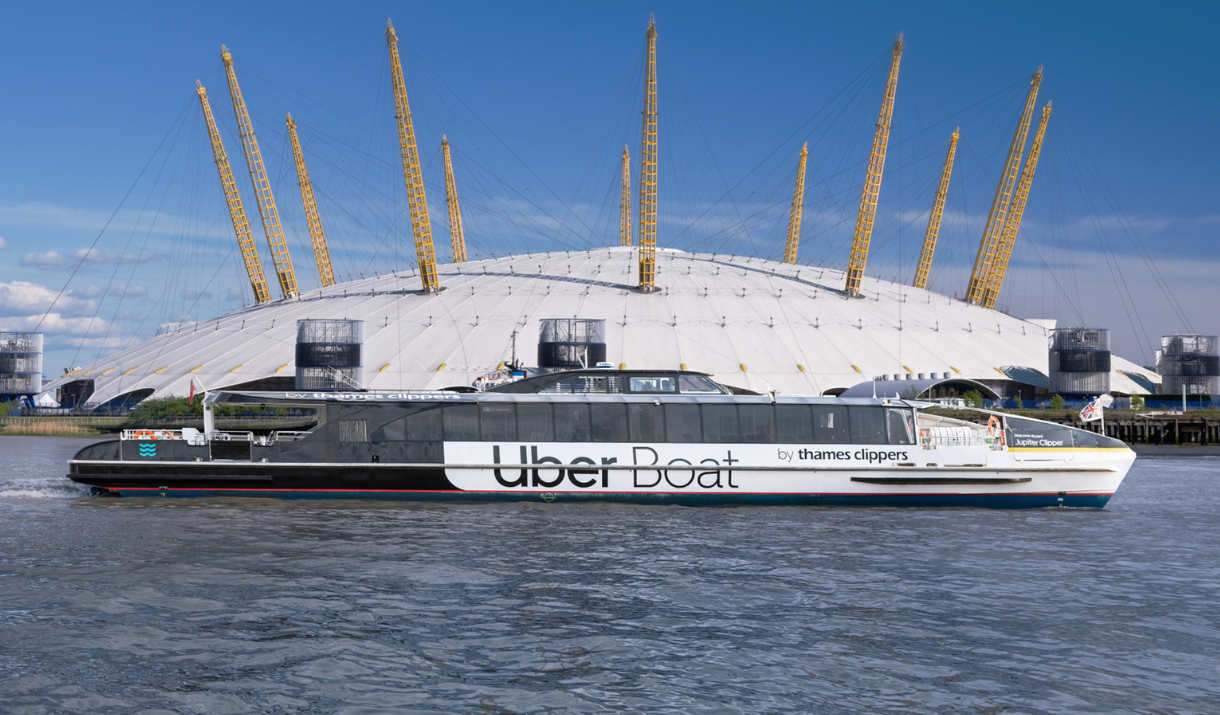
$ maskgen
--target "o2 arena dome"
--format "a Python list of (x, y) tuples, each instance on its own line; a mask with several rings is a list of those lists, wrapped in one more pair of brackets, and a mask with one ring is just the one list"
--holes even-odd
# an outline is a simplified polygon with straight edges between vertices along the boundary
[[(150, 396), (186, 396), (193, 376), (207, 388), (292, 389), (298, 319), (364, 320), (363, 387), (372, 390), (423, 390), (468, 385), (516, 355), (524, 364), (534, 364), (541, 320), (552, 318), (605, 319), (607, 361), (629, 369), (683, 369), (705, 372), (723, 384), (753, 391), (811, 395), (834, 394), (883, 374), (892, 377), (897, 366), (915, 378), (928, 375), (977, 381), (1001, 395), (1014, 369), (1047, 374), (1049, 321), (1028, 321), (910, 286), (864, 278), (860, 299), (843, 296), (843, 271), (796, 266), (758, 259), (657, 249), (657, 291), (639, 292), (635, 248), (613, 248), (525, 255), (438, 266), (443, 291), (421, 293), (417, 272), (405, 272), (349, 282), (239, 311), (159, 336), (57, 380), (49, 389), (80, 381), (91, 381), (90, 404), (131, 402)], [(1147, 392), (1123, 373), (1143, 369), (1114, 356), (1110, 383), (1116, 392)]]
[[(322, 288), (299, 294), (286, 240), (229, 51), (221, 53), (259, 211), (244, 208), (205, 86), (196, 87), (219, 177), (257, 304), (212, 320), (186, 325), (61, 377), (49, 384), (68, 405), (128, 406), (152, 396), (186, 396), (194, 379), (206, 389), (291, 390), (295, 388), (298, 320), (362, 321), (361, 380), (355, 389), (408, 391), (464, 387), (510, 363), (533, 365), (544, 319), (604, 320), (606, 360), (623, 369), (698, 370), (737, 390), (812, 395), (920, 395), (941, 384), (950, 393), (976, 389), (987, 397), (1046, 397), (1064, 375), (1089, 376), (1075, 392), (1148, 393), (1156, 378), (1109, 352), (1108, 332), (1080, 329), (1070, 336), (1052, 335), (1055, 321), (1019, 319), (994, 309), (1017, 238), (1051, 112), (1048, 102), (1033, 129), (1042, 71), (1033, 74), (983, 235), (965, 301), (925, 290), (949, 186), (960, 131), (953, 130), (937, 186), (913, 288), (867, 276), (865, 271), (879, 197), (904, 41), (901, 34), (888, 55), (889, 71), (873, 138), (846, 272), (797, 264), (809, 145), (799, 155), (783, 262), (715, 253), (696, 253), (658, 247), (658, 162), (659, 142), (655, 24), (650, 21), (646, 39), (640, 152), (634, 160), (625, 146), (615, 179), (621, 172), (619, 247), (589, 248), (603, 239), (585, 239), (582, 250), (522, 254), (468, 262), (448, 138), (442, 135), (446, 203), (454, 263), (437, 265), (420, 158), (394, 29), (387, 24), (386, 36), (406, 194), (418, 269), (337, 283), (294, 119), (287, 119), (298, 181)], [(248, 218), (260, 215), (283, 300), (272, 300)], [(401, 210), (400, 184), (391, 202)]]

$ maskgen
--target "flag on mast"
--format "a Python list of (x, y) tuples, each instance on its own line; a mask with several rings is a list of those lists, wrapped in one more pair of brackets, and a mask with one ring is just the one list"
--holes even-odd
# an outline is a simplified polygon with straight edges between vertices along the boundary
[(1103, 412), (1104, 408), (1111, 406), (1114, 401), (1112, 396), (1108, 394), (1104, 394), (1099, 396), (1085, 406), (1080, 413), (1080, 419), (1084, 422), (1089, 422), (1103, 419)]

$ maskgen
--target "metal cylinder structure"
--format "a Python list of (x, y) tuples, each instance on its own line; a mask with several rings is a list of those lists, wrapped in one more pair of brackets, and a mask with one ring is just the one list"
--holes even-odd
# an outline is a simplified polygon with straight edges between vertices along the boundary
[(1086, 328), (1062, 328), (1049, 331), (1049, 391), (1054, 394), (1079, 395), (1100, 395), (1110, 392), (1111, 355), (1110, 348), (1110, 334), (1108, 329)]
[(575, 369), (595, 365), (606, 360), (605, 319), (565, 319), (542, 319), (540, 327), (538, 349), (538, 367), (545, 368)]
[(364, 322), (359, 320), (329, 320), (308, 319), (297, 321), (296, 366), (295, 387), (299, 390), (330, 391), (350, 391), (363, 389), (362, 353), (364, 337)]
[(42, 333), (16, 332), (0, 332), (0, 397), (9, 396), (25, 396), (36, 395), (42, 391), (43, 337)]
[(1220, 341), (1216, 335), (1175, 335), (1162, 337), (1157, 368), (1162, 377), (1161, 393), (1169, 395), (1180, 395), (1184, 390), (1187, 395), (1217, 395), (1220, 391), (1220, 353), (1218, 349)]

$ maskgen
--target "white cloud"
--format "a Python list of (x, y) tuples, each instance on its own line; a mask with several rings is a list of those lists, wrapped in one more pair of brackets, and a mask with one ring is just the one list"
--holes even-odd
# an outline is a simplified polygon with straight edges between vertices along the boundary
[(191, 327), (195, 325), (195, 321), (191, 321), (189, 315), (181, 315), (179, 320), (163, 323), (158, 326), (156, 333), (158, 335), (175, 332)]
[(17, 316), (39, 314), (51, 308), (53, 303), (56, 310), (71, 315), (92, 314), (97, 308), (95, 301), (69, 293), (55, 300), (57, 292), (44, 286), (24, 281), (15, 281), (10, 283), (0, 282), (0, 316)]
[(0, 235), (0, 250), (6, 250), (8, 249), (8, 245), (4, 237)]
[(53, 250), (45, 253), (29, 253), (24, 255), (19, 264), (23, 266), (35, 267), (41, 270), (51, 270), (59, 267), (63, 265), (65, 261), (64, 256)]
[[(109, 288), (108, 294), (112, 296), (127, 297), (145, 297), (148, 293), (147, 288), (141, 285), (114, 285)], [(74, 297), (88, 299), (97, 298), (108, 292), (101, 287), (96, 285), (90, 285), (84, 288), (73, 289), (68, 291), (67, 295)]]
[(111, 336), (107, 337), (93, 337), (87, 338), (71, 337), (65, 338), (62, 342), (74, 347), (87, 348), (112, 349), (118, 349), (126, 347), (130, 341), (129, 337), (117, 336)]
[(66, 317), (59, 313), (53, 312), (45, 315), (31, 315), (0, 318), (0, 330), (23, 331), (31, 331), (35, 330), (50, 335), (71, 335), (104, 334), (110, 325), (107, 321), (101, 318), (85, 317), (78, 318)]
[(156, 253), (138, 255), (106, 252), (93, 248), (82, 248), (74, 252), (73, 257), (79, 260), (83, 260), (87, 263), (97, 263), (114, 264), (140, 262), (154, 262), (166, 260), (169, 255)]

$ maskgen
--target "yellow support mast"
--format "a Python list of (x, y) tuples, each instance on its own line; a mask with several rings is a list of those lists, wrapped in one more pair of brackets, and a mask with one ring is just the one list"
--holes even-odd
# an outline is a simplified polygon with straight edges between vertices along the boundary
[(1015, 132), (1005, 168), (993, 202), (967, 290), (966, 302), (982, 305), (984, 291), (988, 283), (992, 265), (1009, 209), (1012, 193), (1016, 185), (1030, 125), (1042, 76), (1042, 66), (1031, 78), (1031, 86), (1021, 119)]
[(302, 198), (312, 244), (318, 268), (322, 286), (327, 287), (336, 283), (327, 243), (321, 222), (319, 212), (305, 163), (295, 124), (293, 118), (288, 113), (287, 121)]
[(919, 289), (926, 289), (930, 270), (942, 218), (959, 136), (959, 127), (952, 134), (949, 148), (942, 175), (930, 217), (920, 258), (913, 286)]
[(982, 303), (985, 308), (994, 309), (1001, 288), (1005, 277), (1007, 267), (1018, 233), (1042, 146), (1051, 111), (1051, 104), (1049, 100), (1043, 111), (1039, 126), (1037, 130), (1009, 211), (984, 293)]
[(387, 18), (386, 39), (389, 50), (397, 121), (408, 201), (423, 290), (426, 294), (441, 291), (434, 249), (427, 203), (418, 152), (397, 43), (397, 37), (391, 22)]
[(851, 243), (851, 257), (847, 263), (847, 282), (842, 291), (850, 296), (860, 296), (860, 284), (864, 277), (864, 267), (868, 262), (868, 245), (873, 237), (873, 223), (877, 217), (877, 197), (881, 192), (881, 176), (885, 168), (885, 150), (890, 141), (890, 121), (894, 116), (894, 97), (898, 91), (898, 66), (902, 59), (902, 32), (894, 44), (893, 57), (890, 61), (890, 76), (885, 82), (885, 96), (881, 101), (881, 112), (877, 118), (877, 130), (873, 137), (873, 152), (868, 159), (868, 173), (864, 178), (864, 192), (860, 197), (860, 211), (856, 215), (856, 234)]
[(268, 285), (258, 255), (257, 249), (224, 146), (207, 97), (206, 89), (197, 80), (197, 91), (205, 118), (223, 190), (249, 279), (253, 288), (257, 305), (271, 301)]
[(253, 186), (255, 191), (261, 217), (283, 298), (295, 298), (299, 293), (294, 271), (273, 195), (250, 119), (235, 74), (231, 53), (222, 45), (222, 58), (225, 68), (234, 109)]
[(798, 170), (790, 216), (790, 220), (786, 248), (783, 263), (793, 265), (797, 262), (800, 229), (805, 181), (806, 167), (808, 153), (806, 141), (800, 154)]
[(451, 162), (450, 149), (446, 136), (442, 135), (442, 145), (446, 182), (447, 203), (449, 215), (450, 230), (454, 263), (461, 263), (466, 262), (466, 249), (455, 181)]
[(656, 36), (655, 19), (650, 15), (650, 23), (646, 34), (647, 52), (642, 136), (641, 169), (639, 196), (639, 289), (643, 292), (656, 291), (657, 175), (658, 141), (657, 120)]
[(622, 159), (622, 186), (620, 208), (620, 246), (632, 246), (631, 223), (630, 174), (630, 161), (628, 148), (625, 144)]

